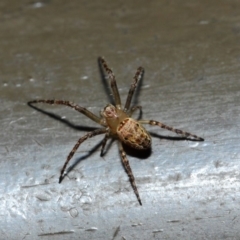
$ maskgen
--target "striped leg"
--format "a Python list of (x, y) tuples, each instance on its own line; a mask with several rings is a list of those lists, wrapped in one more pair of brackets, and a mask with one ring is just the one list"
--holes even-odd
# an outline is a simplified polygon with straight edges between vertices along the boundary
[(204, 141), (204, 139), (188, 132), (183, 131), (179, 129), (174, 128), (166, 125), (160, 122), (152, 120), (140, 120), (139, 122), (142, 124), (149, 124), (154, 126), (158, 126), (164, 129), (166, 129), (170, 131), (174, 132), (183, 136), (186, 137), (186, 138), (191, 137), (199, 141)]
[(125, 105), (124, 110), (126, 113), (129, 109), (133, 95), (139, 81), (142, 77), (144, 73), (144, 69), (141, 67), (140, 66), (137, 70), (137, 71), (134, 77), (133, 83), (132, 83), (128, 93), (127, 99)]
[(113, 94), (115, 101), (116, 107), (119, 109), (121, 109), (121, 101), (116, 81), (115, 76), (112, 71), (108, 66), (104, 58), (103, 57), (99, 57), (98, 60), (101, 64), (105, 70), (108, 75), (108, 76), (110, 80), (110, 84)]
[(119, 140), (119, 149), (122, 161), (122, 163), (128, 176), (133, 189), (136, 196), (138, 200), (140, 205), (142, 205), (142, 204), (138, 191), (135, 181), (135, 179), (130, 166), (129, 163), (128, 159), (127, 159), (125, 151), (123, 149), (122, 144)]
[(60, 184), (63, 179), (65, 174), (65, 170), (67, 166), (68, 163), (71, 159), (82, 142), (83, 142), (89, 138), (90, 138), (97, 135), (101, 134), (106, 133), (107, 130), (104, 128), (100, 128), (102, 129), (97, 129), (93, 131), (88, 133), (82, 137), (80, 138), (71, 151), (68, 156), (62, 168), (61, 173), (59, 178), (59, 182)]

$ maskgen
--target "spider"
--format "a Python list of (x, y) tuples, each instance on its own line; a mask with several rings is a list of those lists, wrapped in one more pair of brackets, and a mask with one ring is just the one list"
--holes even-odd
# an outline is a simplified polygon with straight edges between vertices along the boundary
[(130, 107), (133, 95), (140, 80), (143, 77), (144, 71), (143, 67), (139, 67), (136, 72), (129, 90), (127, 98), (124, 107), (122, 105), (114, 73), (111, 71), (103, 57), (99, 57), (98, 59), (101, 69), (105, 70), (109, 79), (112, 92), (115, 103), (115, 105), (107, 104), (104, 109), (100, 113), (100, 118), (85, 108), (69, 101), (57, 100), (34, 100), (29, 102), (28, 104), (40, 103), (64, 105), (74, 109), (102, 126), (102, 128), (99, 128), (88, 133), (79, 139), (69, 154), (61, 170), (59, 181), (60, 184), (67, 173), (65, 171), (68, 164), (79, 147), (85, 140), (100, 134), (105, 134), (105, 135), (102, 141), (100, 157), (104, 155), (104, 149), (109, 138), (113, 138), (118, 140), (118, 145), (122, 163), (129, 178), (132, 187), (140, 205), (142, 205), (140, 197), (130, 165), (123, 147), (122, 143), (136, 150), (146, 150), (151, 148), (151, 139), (150, 135), (142, 125), (143, 124), (148, 124), (172, 131), (183, 136), (183, 137), (193, 139), (199, 141), (204, 141), (204, 139), (190, 133), (166, 125), (160, 122), (153, 120), (136, 120), (131, 117), (133, 113), (138, 109), (141, 111), (141, 106), (134, 106)]

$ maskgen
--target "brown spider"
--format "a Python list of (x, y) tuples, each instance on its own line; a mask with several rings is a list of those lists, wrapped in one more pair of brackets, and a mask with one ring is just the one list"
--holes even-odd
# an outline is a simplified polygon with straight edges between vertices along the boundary
[(134, 149), (143, 150), (151, 149), (151, 138), (149, 134), (141, 124), (146, 124), (155, 125), (181, 135), (186, 138), (191, 137), (199, 141), (204, 141), (204, 139), (188, 132), (173, 128), (155, 120), (135, 120), (131, 117), (134, 111), (141, 108), (141, 106), (134, 106), (130, 108), (131, 101), (135, 90), (139, 81), (143, 77), (144, 69), (141, 67), (138, 68), (130, 88), (124, 108), (122, 106), (121, 101), (114, 74), (107, 64), (103, 57), (99, 57), (98, 61), (106, 72), (110, 80), (110, 84), (115, 102), (115, 105), (109, 104), (101, 111), (100, 118), (86, 109), (72, 102), (59, 100), (34, 100), (29, 102), (30, 105), (34, 103), (41, 103), (65, 105), (83, 114), (103, 127), (90, 132), (79, 139), (69, 154), (62, 168), (59, 180), (60, 184), (66, 174), (65, 171), (67, 165), (82, 142), (94, 136), (101, 134), (106, 134), (102, 142), (101, 152), (101, 156), (103, 156), (104, 150), (108, 139), (111, 137), (119, 140), (118, 144), (122, 162), (128, 176), (133, 189), (140, 205), (142, 204), (131, 168), (122, 145), (122, 142)]

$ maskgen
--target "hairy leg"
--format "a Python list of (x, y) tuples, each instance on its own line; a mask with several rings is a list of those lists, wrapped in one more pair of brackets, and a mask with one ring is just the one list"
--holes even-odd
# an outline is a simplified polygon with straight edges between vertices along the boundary
[(119, 149), (122, 161), (122, 163), (128, 176), (133, 189), (136, 196), (138, 200), (140, 205), (142, 205), (142, 204), (138, 191), (135, 181), (135, 179), (130, 166), (129, 163), (128, 159), (127, 159), (125, 151), (124, 151), (121, 143), (119, 140)]
[(199, 141), (204, 141), (204, 139), (188, 132), (168, 126), (160, 122), (152, 120), (140, 120), (138, 121), (142, 124), (149, 124), (154, 126), (158, 126), (164, 129), (166, 129), (170, 131), (174, 132), (183, 136), (187, 138), (187, 137), (191, 137)]
[(138, 68), (133, 80), (133, 83), (132, 83), (128, 93), (127, 99), (125, 105), (124, 110), (126, 113), (129, 109), (132, 99), (133, 95), (139, 81), (142, 77), (144, 73), (144, 69), (141, 67)]
[(117, 85), (116, 81), (115, 76), (112, 71), (108, 66), (104, 58), (103, 57), (99, 57), (98, 59), (101, 64), (107, 73), (110, 80), (110, 84), (113, 94), (115, 101), (116, 107), (119, 109), (121, 109), (121, 101)]

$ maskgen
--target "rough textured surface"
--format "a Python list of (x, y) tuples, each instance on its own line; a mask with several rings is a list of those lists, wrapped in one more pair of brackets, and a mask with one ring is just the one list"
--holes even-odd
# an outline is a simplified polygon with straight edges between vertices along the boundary
[[(0, 227), (1, 239), (175, 239), (240, 239), (240, 212), (240, 156), (239, 152), (240, 136), (239, 116), (240, 90), (240, 1), (158, 1), (98, 1), (37, 1), (0, 1), (0, 97), (1, 101), (0, 110), (1, 143), (0, 148)], [(154, 127), (147, 127), (153, 135), (152, 153), (144, 157), (138, 152), (132, 153), (129, 157), (143, 205), (139, 205), (122, 166), (115, 142), (110, 146), (104, 158), (100, 158), (98, 145), (102, 138), (98, 136), (84, 143), (79, 149), (71, 163), (73, 168), (62, 183), (58, 184), (59, 172), (68, 154), (75, 143), (86, 131), (85, 126), (97, 126), (83, 116), (67, 108), (38, 105), (43, 110), (59, 116), (48, 116), (27, 106), (27, 101), (38, 98), (52, 98), (74, 101), (96, 113), (109, 102), (109, 95), (101, 80), (96, 60), (99, 55), (104, 55), (116, 75), (121, 96), (125, 100), (133, 76), (138, 66), (142, 65), (146, 72), (138, 98), (138, 104), (142, 105), (145, 119), (155, 119), (206, 138), (203, 143), (163, 138), (174, 134)]]

